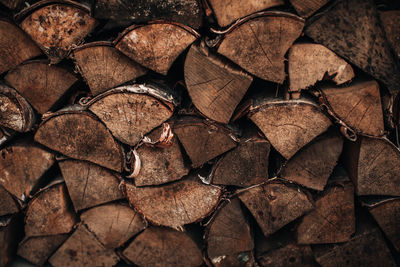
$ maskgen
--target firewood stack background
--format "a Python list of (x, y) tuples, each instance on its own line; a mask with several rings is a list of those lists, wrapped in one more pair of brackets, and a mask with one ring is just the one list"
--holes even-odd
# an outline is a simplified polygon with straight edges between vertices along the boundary
[(394, 0), (245, 0), (97, 0), (89, 1), (49, 0), (40, 1), (0, 0), (0, 266), (24, 264), (65, 266), (400, 266), (400, 170), (398, 93), (400, 89), (400, 4)]

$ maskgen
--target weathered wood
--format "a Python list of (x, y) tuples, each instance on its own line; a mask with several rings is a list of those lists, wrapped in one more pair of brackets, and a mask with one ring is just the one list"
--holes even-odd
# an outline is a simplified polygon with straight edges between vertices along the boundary
[(192, 45), (186, 57), (184, 68), (185, 82), (189, 94), (195, 107), (203, 114), (207, 117), (218, 122), (228, 124), (236, 107), (244, 96), (252, 81), (252, 77), (240, 70), (236, 68), (230, 63), (223, 59), (219, 56), (215, 55), (202, 45)]
[(67, 91), (77, 80), (76, 76), (65, 69), (57, 66), (50, 66), (48, 60), (36, 60), (23, 63), (7, 73), (4, 79), (10, 85), (18, 91), (21, 95), (25, 97), (40, 114), (47, 112)]
[(307, 18), (311, 16), (313, 14), (319, 9), (329, 2), (329, 0), (290, 0), (290, 2), (300, 16)]
[(16, 202), (13, 198), (10, 193), (6, 192), (8, 191), (1, 186), (0, 187), (0, 216), (8, 215), (16, 213), (19, 211), (19, 208)]
[(217, 259), (218, 262), (213, 263), (213, 266), (218, 267), (230, 267), (234, 266), (239, 267), (250, 267), (255, 266), (255, 260), (252, 251), (248, 251), (246, 252), (242, 252), (235, 255), (230, 255), (223, 257)]
[(308, 246), (301, 246), (294, 244), (290, 244), (278, 249), (272, 250), (268, 252), (257, 257), (258, 264), (262, 267), (287, 267), (285, 266), (294, 267), (301, 266), (310, 267), (314, 267), (319, 266), (315, 262), (311, 248)]
[(282, 84), (285, 79), (285, 54), (293, 43), (301, 35), (304, 24), (304, 20), (290, 13), (276, 12), (266, 12), (260, 16), (246, 20), (240, 23), (230, 31), (225, 34), (217, 51), (221, 54), (227, 57), (247, 71), (256, 76), (266, 80)]
[(172, 266), (193, 267), (202, 265), (202, 255), (200, 250), (196, 244), (186, 233), (166, 228), (156, 227), (150, 227), (141, 234), (123, 251), (123, 255), (133, 263), (139, 266), (165, 266), (163, 267)]
[(17, 215), (4, 220), (0, 220), (1, 225), (0, 228), (0, 266), (7, 266), (11, 264), (18, 246), (18, 242), (19, 242), (23, 235), (23, 226), (22, 217)]
[(389, 11), (381, 11), (379, 12), (380, 18), (383, 28), (385, 32), (390, 45), (400, 59), (400, 11), (398, 10), (391, 10)]
[(24, 0), (0, 0), (0, 3), (7, 7), (8, 8), (12, 10), (18, 9), (22, 7), (24, 3)]

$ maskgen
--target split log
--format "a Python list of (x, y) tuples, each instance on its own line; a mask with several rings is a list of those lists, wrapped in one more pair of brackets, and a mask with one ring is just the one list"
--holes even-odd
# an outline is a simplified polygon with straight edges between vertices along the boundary
[(313, 209), (313, 203), (309, 200), (307, 195), (298, 188), (288, 186), (279, 182), (272, 182), (252, 188), (239, 195), (240, 200), (243, 202), (250, 211), (262, 230), (265, 236), (269, 236), (287, 224)]
[(195, 168), (199, 167), (210, 160), (227, 151), (235, 147), (237, 138), (235, 136), (232, 130), (205, 120), (194, 117), (184, 117), (174, 122), (174, 131), (177, 135), (179, 140), (182, 144), (192, 163), (192, 167)]
[(22, 64), (8, 72), (4, 79), (10, 85), (18, 91), (21, 95), (25, 97), (40, 114), (47, 112), (67, 91), (78, 79), (66, 69), (56, 66), (49, 66), (48, 61), (40, 60), (35, 60), (33, 61), (29, 61)]
[(229, 123), (231, 117), (236, 107), (242, 99), (246, 92), (252, 82), (253, 78), (216, 55), (212, 54), (204, 45), (199, 46), (192, 45), (186, 57), (184, 68), (185, 82), (189, 94), (195, 107), (203, 114), (207, 117), (218, 122), (226, 124)]
[(48, 57), (52, 64), (56, 64), (68, 55), (70, 51), (74, 46), (79, 45), (88, 34), (95, 28), (97, 21), (90, 16), (90, 10), (85, 6), (73, 1), (63, 1), (43, 0), (25, 9), (15, 16), (16, 20), (21, 22), (21, 27), (40, 47)]
[(272, 99), (260, 99), (255, 101), (251, 108), (248, 116), (261, 130), (274, 148), (287, 159), (291, 158), (297, 151), (308, 143), (317, 136), (326, 131), (332, 123), (327, 116), (325, 116), (313, 102), (306, 100), (295, 100), (287, 101)]
[(290, 0), (290, 2), (300, 16), (306, 18), (310, 17), (312, 15), (318, 10), (330, 1), (328, 0)]
[(115, 41), (116, 48), (126, 55), (140, 64), (156, 72), (166, 75), (172, 64), (181, 53), (200, 36), (200, 35), (190, 28), (176, 23), (155, 22), (150, 24), (141, 26), (135, 25), (127, 28)]
[(73, 50), (73, 56), (79, 71), (87, 82), (93, 95), (96, 95), (124, 83), (135, 79), (140, 76), (146, 74), (147, 70), (134, 61), (133, 61), (113, 47), (111, 43), (107, 42), (93, 42), (80, 46)]
[(216, 207), (223, 191), (218, 187), (202, 184), (197, 177), (192, 175), (187, 178), (166, 185), (150, 187), (139, 187), (126, 183), (124, 190), (131, 205), (137, 210), (149, 221), (157, 225), (168, 226), (172, 228), (179, 229), (185, 224), (187, 224), (200, 221), (210, 214)]
[(285, 55), (292, 44), (301, 35), (304, 24), (304, 20), (290, 13), (276, 12), (264, 12), (254, 18), (250, 17), (242, 21), (225, 34), (217, 51), (231, 60), (253, 75), (266, 80), (282, 84), (285, 79)]
[(1, 185), (0, 187), (0, 217), (6, 215), (8, 215), (16, 213), (19, 211), (19, 208), (16, 202), (13, 198), (10, 193), (8, 193)]
[(186, 233), (166, 228), (156, 227), (150, 227), (141, 234), (123, 251), (123, 255), (130, 261), (139, 266), (162, 266), (166, 267), (169, 266), (174, 267), (176, 266), (189, 267), (201, 266), (203, 262), (202, 259), (202, 255), (200, 250), (196, 244)]
[(400, 58), (400, 11), (398, 10), (392, 10), (388, 11), (383, 11), (379, 12), (381, 22), (387, 38), (389, 43), (399, 58)]
[(53, 254), (49, 260), (52, 266), (57, 267), (84, 266), (99, 266), (110, 267), (115, 265), (119, 260), (118, 256), (111, 250), (105, 248), (85, 226), (81, 224), (60, 248)]
[(387, 86), (391, 93), (397, 93), (400, 89), (400, 65), (394, 58), (383, 31), (379, 26), (378, 15), (377, 11), (372, 0), (346, 0), (334, 3), (332, 7), (318, 17), (305, 29), (305, 33), (315, 41), (322, 44), (358, 67), (370, 75), (381, 81)]
[(299, 266), (310, 267), (317, 267), (317, 263), (316, 265), (311, 248), (308, 246), (301, 246), (294, 244), (290, 244), (278, 249), (270, 251), (257, 257), (258, 264), (262, 267), (295, 267)]
[(7, 266), (11, 264), (18, 246), (18, 243), (22, 237), (23, 233), (23, 224), (21, 216), (17, 215), (4, 219), (3, 217), (0, 221), (0, 266)]
[(15, 67), (21, 63), (27, 60), (41, 55), (41, 51), (35, 44), (22, 30), (12, 23), (5, 20), (0, 20), (0, 74), (10, 69)]
[(71, 160), (65, 160), (58, 162), (60, 168), (73, 204), (76, 211), (84, 209), (123, 198), (123, 194), (119, 189), (119, 183), (121, 178), (119, 178), (112, 172), (106, 169), (91, 163), (83, 161)]
[(252, 251), (248, 251), (246, 252), (242, 252), (235, 255), (230, 255), (222, 257), (217, 259), (218, 262), (216, 262), (212, 265), (215, 267), (230, 267), (234, 266), (239, 267), (251, 267), (256, 265), (255, 260)]

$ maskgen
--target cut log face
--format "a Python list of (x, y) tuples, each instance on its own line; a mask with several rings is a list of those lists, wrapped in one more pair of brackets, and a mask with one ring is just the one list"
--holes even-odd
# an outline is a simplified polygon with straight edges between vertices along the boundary
[(257, 257), (257, 261), (261, 266), (266, 267), (287, 267), (285, 266), (294, 267), (300, 266), (311, 267), (316, 267), (317, 265), (315, 262), (312, 250), (309, 246), (299, 246), (295, 244), (289, 244), (284, 247), (274, 250), (268, 252)]
[(19, 199), (23, 200), (30, 195), (33, 189), (35, 189), (38, 184), (39, 180), (42, 176), (54, 163), (54, 155), (32, 144), (17, 144), (1, 150), (0, 167), (0, 183), (5, 189)]
[(124, 163), (124, 157), (120, 145), (116, 143), (108, 129), (92, 115), (86, 112), (80, 111), (57, 112), (41, 123), (35, 135), (35, 141), (44, 145), (69, 157), (81, 160), (86, 160), (118, 172), (122, 172)]
[(84, 225), (80, 225), (64, 244), (53, 254), (49, 261), (53, 267), (86, 266), (98, 266), (111, 267), (115, 265), (119, 260), (118, 256), (111, 249), (106, 249)]
[(68, 189), (69, 194), (73, 203), (75, 210), (80, 210), (84, 209), (123, 198), (123, 194), (119, 189), (119, 180), (113, 173), (106, 169), (91, 163), (82, 161), (72, 160), (66, 160), (58, 163), (60, 167), (62, 174)]
[(172, 64), (175, 60), (189, 45), (195, 41), (198, 36), (194, 35), (190, 30), (176, 24), (166, 23), (155, 23), (147, 25), (141, 26), (136, 26), (126, 29), (119, 39), (116, 40), (116, 48), (129, 57), (144, 66), (156, 72), (166, 75)]
[(299, 91), (302, 89), (306, 89), (312, 86), (317, 82), (323, 80), (326, 75), (328, 75), (338, 85), (351, 81), (354, 77), (354, 72), (350, 64), (322, 45), (310, 43), (300, 43), (294, 45), (290, 48), (288, 57), (289, 63), (289, 69), (290, 91)]
[(25, 233), (27, 237), (36, 236), (55, 235), (60, 234), (69, 233), (77, 222), (77, 217), (74, 211), (73, 211), (65, 184), (61, 183), (53, 186), (41, 192), (29, 203), (25, 217)]
[(192, 45), (186, 57), (184, 69), (185, 81), (188, 91), (193, 103), (198, 110), (207, 117), (218, 122), (226, 124), (229, 123), (231, 117), (236, 107), (244, 96), (252, 81), (252, 77), (239, 70), (215, 55), (214, 55), (204, 47), (200, 47), (196, 45)]
[(222, 193), (221, 189), (215, 186), (206, 185), (201, 183), (197, 177), (189, 177), (166, 185), (150, 187), (137, 187), (127, 183), (125, 189), (128, 200), (146, 219), (157, 225), (168, 226), (172, 228), (178, 229), (185, 224), (196, 222), (201, 220), (207, 216), (214, 210), (218, 203)]
[(139, 266), (165, 266), (163, 267), (171, 266), (171, 267), (175, 266), (190, 267), (200, 266), (203, 264), (201, 251), (196, 244), (186, 233), (166, 228), (156, 227), (150, 227), (141, 234), (123, 251), (123, 255), (133, 263)]
[(322, 113), (316, 105), (310, 101), (300, 100), (284, 101), (268, 100), (268, 99), (253, 106), (250, 111), (249, 117), (261, 130), (274, 148), (287, 159), (291, 158), (297, 151), (317, 136), (326, 131), (331, 124), (330, 119)]
[(393, 10), (389, 11), (383, 11), (379, 12), (381, 22), (387, 37), (389, 43), (399, 58), (400, 58), (400, 11), (398, 10)]
[(229, 255), (225, 257), (218, 258), (217, 260), (218, 262), (213, 263), (213, 266), (218, 267), (230, 267), (234, 266), (241, 267), (250, 267), (255, 265), (255, 260), (252, 251), (248, 251), (246, 252), (242, 252), (235, 255)]
[(239, 195), (240, 200), (243, 202), (250, 211), (262, 230), (265, 236), (269, 236), (287, 224), (313, 209), (313, 205), (310, 201), (305, 193), (301, 192), (298, 188), (290, 187), (282, 183), (269, 183), (252, 188)]
[(322, 191), (326, 185), (327, 181), (338, 161), (342, 151), (343, 145), (343, 139), (337, 132), (328, 132), (318, 138), (295, 154), (284, 166), (279, 172), (278, 176), (286, 180), (292, 181), (309, 188), (316, 190)]
[(223, 39), (217, 51), (231, 60), (253, 75), (266, 80), (282, 84), (285, 79), (285, 75), (284, 57), (287, 51), (293, 43), (300, 35), (304, 26), (304, 22), (301, 18), (289, 13), (277, 12), (265, 12), (263, 16), (257, 17), (244, 22), (240, 24), (231, 31), (224, 35)]
[(383, 31), (379, 26), (378, 15), (377, 11), (372, 0), (346, 0), (337, 3), (320, 17), (319, 17), (305, 29), (305, 33), (315, 41), (322, 44), (377, 79), (385, 83), (389, 90), (393, 93), (398, 91), (400, 87), (400, 69), (394, 58)]
[(109, 89), (146, 74), (147, 70), (137, 63), (133, 61), (106, 42), (97, 42), (84, 45), (74, 50), (74, 58), (80, 72), (85, 79), (89, 86), (92, 94), (96, 95)]
[(125, 205), (121, 204), (115, 204), (113, 203), (100, 206), (90, 209), (82, 213), (81, 219), (89, 229), (105, 247), (111, 249), (119, 247), (125, 243), (129, 239), (141, 231), (146, 228), (146, 223), (136, 211)]
[(13, 198), (10, 193), (8, 193), (1, 185), (0, 187), (0, 216), (2, 216), (17, 213), (19, 210), (17, 204)]
[(47, 112), (66, 92), (77, 80), (75, 76), (67, 70), (60, 67), (50, 66), (47, 61), (39, 60), (35, 60), (20, 65), (9, 72), (5, 77), (5, 81), (14, 88), (31, 103), (34, 108), (41, 114)]
[(309, 17), (319, 9), (323, 6), (329, 2), (329, 0), (290, 0), (290, 2), (293, 6), (299, 15), (305, 18)]
[(27, 60), (41, 55), (41, 51), (29, 37), (19, 28), (15, 25), (10, 22), (4, 20), (0, 20), (0, 74), (14, 67)]

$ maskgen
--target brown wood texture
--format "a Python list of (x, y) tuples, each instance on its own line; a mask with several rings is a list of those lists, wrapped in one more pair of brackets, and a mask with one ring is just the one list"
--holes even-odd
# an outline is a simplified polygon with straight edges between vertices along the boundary
[(22, 237), (23, 233), (23, 223), (20, 216), (14, 216), (9, 219), (5, 225), (0, 226), (0, 266), (7, 266), (11, 265), (17, 249), (18, 243)]
[(7, 7), (12, 10), (17, 9), (23, 6), (24, 1), (22, 0), (0, 0), (0, 4), (1, 3)]
[(289, 0), (292, 5), (296, 10), (299, 15), (305, 18), (309, 17), (319, 9), (329, 2), (329, 0)]
[(385, 32), (390, 45), (400, 59), (400, 11), (398, 10), (392, 10), (390, 11), (380, 11), (379, 13), (382, 26)]
[(246, 251), (248, 252), (243, 252), (233, 255), (228, 255), (224, 257), (217, 258), (217, 262), (214, 263), (213, 266), (218, 267), (229, 267), (233, 266), (244, 267), (250, 267), (255, 265), (256, 263), (252, 251)]
[(262, 267), (288, 267), (286, 266), (293, 267), (301, 266), (308, 267), (314, 267), (319, 266), (315, 262), (313, 253), (309, 246), (301, 246), (294, 244), (289, 244), (284, 247), (269, 251), (268, 252), (257, 257), (258, 264)]
[(2, 216), (17, 213), (19, 210), (19, 208), (16, 202), (13, 198), (11, 194), (5, 189), (1, 186), (0, 187), (0, 216)]

